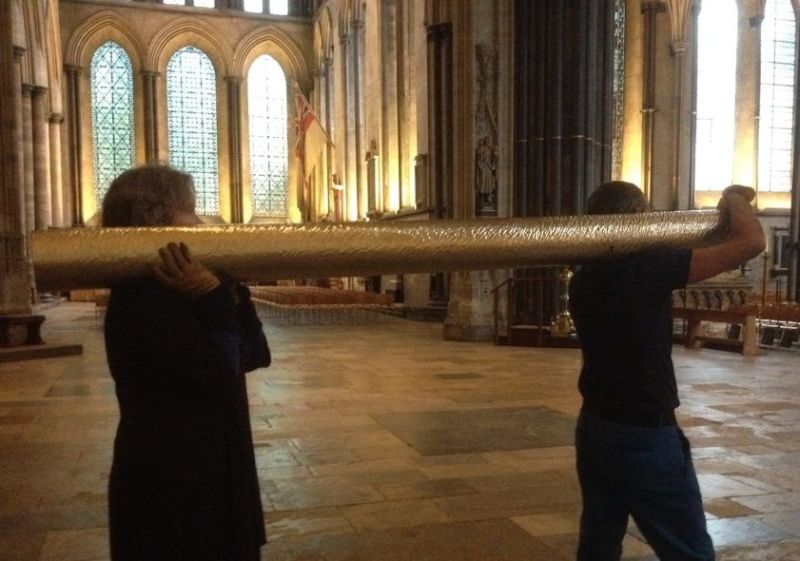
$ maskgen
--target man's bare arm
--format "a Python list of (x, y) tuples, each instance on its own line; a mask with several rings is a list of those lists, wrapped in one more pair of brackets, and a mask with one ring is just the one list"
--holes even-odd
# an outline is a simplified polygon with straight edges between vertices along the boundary
[(721, 243), (708, 247), (696, 249), (692, 252), (688, 282), (692, 283), (701, 281), (738, 266), (763, 252), (766, 244), (762, 228), (749, 201), (753, 198), (755, 193), (749, 188), (738, 186), (731, 186), (725, 190), (719, 205), (720, 210), (725, 213), (729, 226), (728, 236)]

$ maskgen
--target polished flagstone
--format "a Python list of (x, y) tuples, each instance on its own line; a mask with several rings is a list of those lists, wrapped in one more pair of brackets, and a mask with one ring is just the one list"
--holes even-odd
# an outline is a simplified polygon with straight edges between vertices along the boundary
[[(248, 375), (255, 451), (270, 543), (263, 551), (264, 561), (558, 561), (574, 559), (580, 504), (571, 435), (579, 404), (576, 381), (581, 358), (577, 350), (516, 348), (442, 341), (440, 325), (408, 322), (392, 318), (369, 325), (265, 326), (273, 351), (273, 366)], [(106, 489), (117, 410), (103, 350), (102, 323), (91, 304), (63, 304), (47, 311), (44, 335), (55, 342), (84, 344), (84, 356), (0, 364), (0, 561), (87, 561), (108, 559)], [(800, 355), (777, 351), (754, 358), (713, 350), (675, 348), (682, 402), (678, 417), (692, 443), (711, 533), (721, 561), (800, 561)], [(623, 559), (641, 561), (656, 559), (632, 523), (624, 543)]]

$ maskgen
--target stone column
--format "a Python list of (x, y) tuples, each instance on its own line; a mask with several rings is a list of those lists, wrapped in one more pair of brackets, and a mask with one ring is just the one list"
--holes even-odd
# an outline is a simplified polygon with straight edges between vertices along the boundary
[(27, 120), (30, 126), (30, 110), (26, 115), (24, 103), (21, 99), (23, 91), (21, 65), (24, 49), (15, 48), (12, 42), (15, 21), (12, 2), (0, 2), (0, 346), (5, 347), (41, 343), (39, 328), (45, 317), (31, 314), (31, 289), (29, 269), (26, 265), (25, 232), (24, 185), (23, 159), (25, 155), (23, 121)]
[[(10, 3), (0, 3), (0, 139), (0, 163), (0, 249), (0, 317), (27, 317), (31, 313), (29, 280), (27, 271), (24, 232), (24, 207), (22, 187), (22, 172), (21, 99), (21, 61), (25, 49), (13, 47), (10, 40), (12, 16)], [(6, 337), (0, 332), (0, 346)]]
[[(793, 142), (793, 160), (789, 233), (790, 255), (787, 284), (789, 301), (800, 302), (800, 135), (794, 133)], [(794, 96), (795, 109), (794, 114), (794, 131), (800, 130), (800, 113), (797, 109), (800, 105), (800, 88), (795, 87)], [(800, 31), (800, 17), (796, 17), (795, 26), (795, 37)], [(800, 55), (800, 42), (796, 42), (795, 47), (795, 61)]]
[(147, 164), (155, 163), (158, 159), (158, 138), (157, 129), (158, 125), (157, 112), (157, 89), (156, 85), (159, 74), (155, 72), (141, 71), (144, 112), (144, 125), (145, 157)]
[[(431, 217), (441, 219), (453, 217), (453, 147), (452, 136), (454, 116), (453, 51), (453, 26), (451, 22), (431, 22), (426, 26), (427, 38), (427, 81), (429, 90), (428, 103), (429, 164), (426, 200), (431, 211)], [(429, 293), (429, 305), (438, 307), (448, 303), (448, 276), (442, 273), (436, 273), (430, 276)]]
[(344, 202), (345, 206), (344, 213), (345, 222), (358, 219), (358, 202), (357, 181), (355, 171), (355, 161), (357, 157), (353, 135), (353, 130), (355, 125), (354, 116), (353, 71), (351, 57), (352, 47), (350, 34), (345, 33), (340, 36), (341, 67), (343, 90), (342, 104), (344, 111), (344, 118), (342, 122), (344, 144), (342, 148), (343, 160)]
[(23, 186), (25, 206), (25, 234), (35, 229), (35, 186), (33, 159), (34, 159), (33, 146), (33, 133), (32, 102), (33, 86), (28, 84), (22, 84), (22, 111), (21, 115), (23, 138)]
[(242, 177), (243, 163), (242, 159), (241, 114), (241, 89), (242, 79), (234, 77), (225, 77), (228, 90), (229, 151), (230, 168), (231, 214), (232, 223), (243, 223), (243, 196)]
[[(325, 58), (323, 61), (323, 71), (322, 69), (324, 83), (323, 100), (325, 111), (325, 130), (328, 135), (332, 135), (333, 131), (331, 124), (333, 120), (332, 112), (331, 93), (334, 86), (332, 72), (333, 58)], [(325, 214), (332, 220), (334, 219), (334, 208), (335, 204), (334, 199), (332, 175), (333, 173), (333, 154), (331, 142), (326, 142), (326, 151), (325, 182), (324, 210)]]
[(84, 220), (82, 206), (81, 145), (81, 139), (80, 126), (81, 122), (80, 97), (80, 75), (82, 71), (80, 67), (72, 65), (65, 65), (66, 81), (65, 87), (66, 91), (66, 110), (69, 175), (70, 181), (68, 192), (68, 198), (70, 205), (70, 222), (66, 225), (83, 225)]
[(364, 54), (364, 20), (357, 19), (352, 21), (352, 30), (353, 40), (352, 44), (353, 60), (354, 130), (355, 134), (355, 153), (358, 217), (365, 218), (368, 213), (368, 201), (365, 163), (366, 143), (364, 137), (364, 70), (363, 66)]
[[(309, 220), (318, 220), (324, 218), (328, 212), (328, 166), (327, 151), (321, 157), (316, 169), (309, 194), (314, 203), (306, 207), (307, 216)], [(327, 132), (325, 110), (325, 91), (327, 90), (324, 58), (313, 70), (312, 104), (321, 128)]]
[[(17, 221), (20, 235), (24, 236), (27, 227), (26, 223), (25, 198), (24, 186), (25, 182), (24, 149), (22, 118), (23, 113), (22, 90), (22, 58), (25, 52), (25, 48), (14, 47), (14, 61), (13, 76), (10, 85), (13, 89), (12, 103), (15, 117), (14, 126), (10, 133), (13, 140), (13, 150), (15, 154), (17, 177), (13, 189), (18, 190), (18, 204), (16, 210), (18, 217)], [(28, 250), (24, 250), (25, 256)]]
[(32, 132), (33, 154), (34, 199), (35, 209), (35, 230), (44, 230), (52, 226), (52, 202), (50, 182), (50, 161), (49, 128), (45, 107), (46, 96), (48, 89), (37, 85), (33, 90), (32, 101)]
[[(790, 245), (788, 249), (790, 256), (787, 284), (789, 301), (800, 302), (800, 150), (796, 136), (794, 142), (795, 148), (793, 158), (793, 165), (789, 238)], [(800, 126), (800, 112), (795, 111), (795, 127)], [(795, 91), (796, 101), (800, 96)]]
[(398, 103), (400, 84), (398, 78), (398, 56), (397, 33), (397, 0), (386, 0), (381, 7), (382, 31), (381, 35), (382, 45), (382, 79), (383, 83), (382, 112), (383, 133), (382, 146), (383, 191), (382, 195), (383, 205), (382, 211), (396, 211), (401, 208), (400, 189), (400, 183), (399, 108)]
[(397, 76), (398, 102), (398, 141), (399, 151), (398, 155), (399, 165), (399, 209), (415, 209), (416, 201), (411, 191), (413, 183), (411, 179), (412, 173), (412, 154), (409, 130), (409, 122), (411, 113), (410, 76), (409, 68), (412, 52), (408, 35), (408, 25), (410, 10), (410, 3), (404, 0), (399, 0), (397, 7), (396, 20)]
[(642, 149), (642, 188), (647, 199), (652, 202), (653, 196), (652, 192), (654, 172), (653, 162), (654, 158), (654, 150), (656, 99), (656, 72), (657, 34), (656, 20), (658, 12), (663, 11), (663, 7), (658, 0), (645, 0), (642, 5), (643, 21), (643, 40), (644, 44), (643, 61)]
[(429, 118), (429, 186), (428, 201), (433, 210), (433, 218), (452, 218), (453, 198), (453, 146), (450, 138), (453, 126), (453, 93), (454, 87), (452, 78), (453, 58), (452, 24), (448, 22), (440, 22), (427, 25), (428, 52)]
[(26, 258), (29, 282), (32, 292), (34, 303), (38, 303), (36, 295), (34, 269), (30, 247), (30, 232), (36, 229), (35, 182), (33, 140), (33, 85), (22, 83), (22, 111), (21, 115), (23, 138), (23, 185), (25, 216)]
[(673, 97), (675, 106), (673, 141), (673, 171), (671, 181), (669, 199), (672, 210), (692, 208), (693, 204), (688, 193), (683, 202), (681, 200), (682, 187), (686, 170), (688, 173), (687, 160), (683, 155), (686, 144), (684, 131), (688, 120), (692, 118), (691, 112), (686, 111), (686, 97), (684, 93), (687, 82), (685, 67), (686, 55), (688, 43), (684, 41), (676, 41), (672, 45), (675, 72), (674, 93)]
[[(396, 211), (400, 209), (399, 189), (400, 185), (399, 158), (400, 152), (398, 144), (399, 136), (398, 98), (399, 88), (397, 73), (398, 60), (397, 45), (397, 0), (386, 0), (383, 4), (381, 11), (381, 62), (381, 73), (383, 81), (382, 117), (383, 127), (383, 144), (381, 156), (383, 173), (382, 211)], [(397, 192), (392, 192), (393, 185)]]
[(673, 119), (671, 136), (673, 144), (672, 165), (668, 208), (675, 210), (693, 208), (693, 203), (690, 183), (692, 158), (693, 148), (690, 144), (694, 122), (694, 113), (689, 108), (693, 90), (691, 76), (696, 73), (696, 68), (690, 66), (691, 42), (691, 26), (699, 11), (689, 2), (673, 2), (668, 4), (671, 35), (670, 50), (673, 60), (673, 92), (672, 99)]
[(58, 114), (50, 114), (49, 121), (50, 171), (50, 176), (52, 219), (52, 225), (56, 227), (61, 227), (64, 223), (64, 207), (63, 194), (62, 171), (61, 136), (62, 124), (64, 120), (62, 115)]
[[(536, 2), (514, 0), (512, 8), (515, 29), (514, 68), (514, 197), (513, 212), (519, 216), (551, 216), (575, 214), (583, 211), (587, 196), (600, 182), (610, 179), (613, 50), (614, 2), (587, 0), (541, 0)], [(538, 335), (548, 338), (550, 324), (560, 312), (560, 290), (557, 269), (516, 270), (516, 293), (506, 292), (514, 308), (508, 315), (519, 323), (543, 326)], [(474, 33), (483, 40), (476, 54), (479, 107), (485, 112), (477, 118), (473, 141), (492, 142), (494, 129), (498, 139), (506, 137), (504, 123), (493, 126), (494, 115), (501, 115), (492, 101), (499, 91), (501, 66), (495, 62), (494, 46), (502, 42), (487, 36), (488, 23), (482, 29), (477, 22), (493, 21), (483, 4), (476, 8)], [(498, 278), (474, 276), (469, 295), (477, 298), (499, 285)], [(473, 145), (475, 151), (474, 168), (483, 182), (485, 170), (481, 157), (486, 145)], [(500, 35), (510, 26), (501, 19), (495, 24)], [(492, 157), (498, 159), (497, 170), (503, 167), (499, 149)], [(463, 290), (454, 284), (452, 295)], [(487, 205), (490, 213), (497, 209)], [(483, 318), (493, 317), (489, 311)]]
[[(500, 124), (493, 101), (500, 76), (495, 59), (495, 53), (504, 34), (508, 34), (514, 23), (512, 16), (514, 6), (512, 0), (500, 0), (490, 3), (474, 0), (470, 2), (455, 2), (459, 9), (451, 12), (452, 35), (446, 43), (441, 36), (441, 47), (449, 46), (450, 61), (439, 60), (440, 82), (449, 86), (447, 98), (439, 100), (438, 112), (450, 122), (439, 131), (430, 131), (431, 137), (444, 133), (445, 138), (436, 143), (446, 142), (451, 159), (449, 175), (451, 179), (443, 178), (451, 191), (449, 214), (455, 219), (467, 219), (476, 217), (475, 192), (479, 149), (490, 137), (493, 154), (497, 146), (497, 128), (506, 131), (514, 125), (510, 118)], [(466, 341), (491, 340), (494, 334), (493, 297), (491, 289), (499, 284), (498, 271), (451, 272), (449, 278), (447, 312), (443, 327), (444, 339)], [(442, 95), (435, 91), (434, 96)]]

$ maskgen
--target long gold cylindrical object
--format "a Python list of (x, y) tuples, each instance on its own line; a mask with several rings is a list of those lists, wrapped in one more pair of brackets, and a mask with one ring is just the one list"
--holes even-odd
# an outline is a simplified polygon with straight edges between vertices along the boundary
[(32, 232), (32, 247), (37, 283), (41, 290), (107, 287), (149, 275), (148, 263), (157, 260), (157, 250), (170, 242), (186, 242), (195, 257), (212, 269), (223, 270), (242, 280), (263, 280), (511, 268), (548, 264), (567, 264), (611, 257), (659, 245), (691, 247), (705, 243), (722, 229), (718, 211), (681, 211), (627, 215), (432, 221), (300, 225), (235, 225), (145, 228), (89, 228)]

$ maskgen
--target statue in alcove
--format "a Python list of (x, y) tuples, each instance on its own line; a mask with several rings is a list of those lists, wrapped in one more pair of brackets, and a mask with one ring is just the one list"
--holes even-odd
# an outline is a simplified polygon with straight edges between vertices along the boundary
[(476, 204), (476, 214), (495, 214), (497, 206), (496, 204), (497, 194), (497, 171), (498, 155), (496, 146), (488, 136), (484, 136), (478, 143), (475, 154), (475, 182)]

